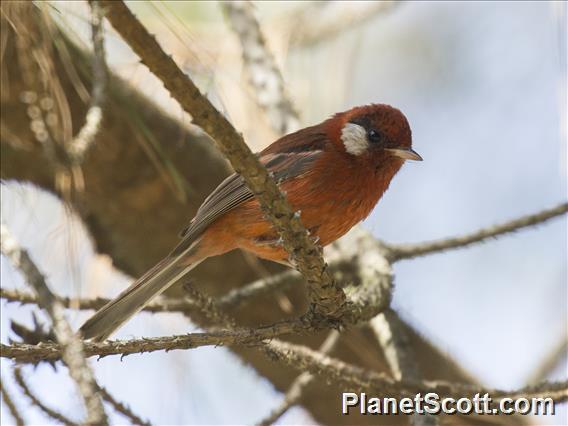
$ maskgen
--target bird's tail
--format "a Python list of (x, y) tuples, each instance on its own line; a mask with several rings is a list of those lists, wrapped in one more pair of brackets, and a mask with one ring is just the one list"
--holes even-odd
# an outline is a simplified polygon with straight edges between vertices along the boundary
[(105, 305), (83, 324), (79, 331), (83, 339), (92, 339), (96, 341), (102, 341), (106, 339), (132, 317), (146, 306), (152, 299), (166, 290), (188, 272), (199, 264), (203, 259), (190, 255), (198, 242), (196, 241), (189, 249), (178, 255), (170, 255), (161, 261), (114, 299)]

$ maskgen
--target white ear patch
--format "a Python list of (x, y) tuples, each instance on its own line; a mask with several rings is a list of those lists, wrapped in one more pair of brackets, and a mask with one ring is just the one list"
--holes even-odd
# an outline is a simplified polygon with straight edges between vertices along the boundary
[(346, 151), (350, 154), (357, 156), (363, 154), (367, 149), (369, 144), (367, 139), (366, 130), (362, 126), (352, 123), (347, 123), (343, 128), (341, 134), (341, 139), (345, 147)]

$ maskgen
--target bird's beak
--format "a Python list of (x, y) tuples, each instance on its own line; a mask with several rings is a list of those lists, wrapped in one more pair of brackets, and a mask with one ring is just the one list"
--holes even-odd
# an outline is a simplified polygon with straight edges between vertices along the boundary
[(423, 161), (422, 157), (416, 152), (410, 148), (390, 148), (385, 150), (389, 152), (396, 156), (406, 160)]

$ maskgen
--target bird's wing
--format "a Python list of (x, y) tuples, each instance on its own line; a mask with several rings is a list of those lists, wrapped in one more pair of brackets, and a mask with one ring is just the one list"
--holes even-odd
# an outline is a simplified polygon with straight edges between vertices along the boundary
[[(279, 184), (291, 179), (298, 177), (305, 173), (321, 154), (325, 148), (326, 140), (326, 135), (313, 128), (307, 128), (298, 132), (285, 136), (258, 154), (261, 161)], [(254, 197), (253, 193), (249, 189), (240, 175), (234, 173), (225, 179), (205, 200), (198, 210), (190, 225), (181, 232), (183, 239), (171, 254), (174, 255), (181, 252), (191, 245), (202, 233), (207, 227), (221, 216)]]

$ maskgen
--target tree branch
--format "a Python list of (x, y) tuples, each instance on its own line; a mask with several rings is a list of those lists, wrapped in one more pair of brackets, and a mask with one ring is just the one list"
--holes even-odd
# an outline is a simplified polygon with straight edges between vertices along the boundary
[[(293, 285), (302, 283), (302, 276), (298, 274), (296, 270), (292, 269), (288, 269), (278, 274), (269, 276), (255, 281), (242, 287), (234, 289), (222, 296), (217, 300), (217, 304), (221, 307), (226, 308), (233, 308), (245, 303), (256, 297), (279, 290), (283, 290)], [(333, 269), (333, 265), (330, 265), (330, 269)]]
[(537, 386), (532, 386), (512, 391), (507, 391), (466, 384), (452, 383), (440, 381), (413, 381), (405, 380), (397, 381), (384, 374), (362, 369), (356, 366), (322, 354), (306, 347), (278, 340), (272, 340), (262, 347), (272, 359), (284, 362), (288, 365), (300, 371), (308, 371), (340, 386), (344, 389), (357, 389), (380, 395), (401, 398), (406, 397), (413, 398), (417, 393), (434, 392), (442, 398), (447, 397), (458, 399), (464, 397), (470, 397), (477, 393), (483, 394), (488, 393), (495, 399), (500, 399), (506, 397), (551, 397), (556, 402), (568, 401), (568, 381), (554, 382), (545, 382)]
[(90, 424), (107, 424), (107, 420), (100, 397), (96, 391), (97, 386), (92, 372), (85, 359), (81, 342), (72, 330), (65, 317), (64, 307), (54, 296), (47, 285), (43, 276), (26, 251), (22, 250), (5, 225), (0, 224), (0, 247), (3, 254), (11, 261), (15, 268), (19, 269), (25, 277), (27, 283), (33, 288), (37, 295), (39, 304), (50, 316), (56, 337), (62, 349), (62, 357), (69, 370), (70, 375), (76, 383), (84, 401), (87, 414), (86, 422)]
[(298, 129), (299, 123), (299, 116), (292, 103), (286, 93), (283, 77), (267, 45), (259, 24), (255, 16), (253, 6), (250, 1), (222, 1), (221, 5), (234, 31), (240, 39), (242, 50), (243, 62), (248, 74), (250, 83), (253, 88), (257, 103), (266, 113), (273, 128), (279, 135), (289, 133)]
[[(199, 309), (198, 303), (188, 298), (179, 299), (175, 298), (162, 297), (153, 301), (142, 310), (155, 313), (162, 312), (178, 312), (185, 313), (191, 310)], [(66, 297), (56, 296), (63, 306), (68, 309), (91, 310), (98, 310), (111, 300), (107, 298), (82, 298)], [(30, 293), (18, 290), (0, 288), (0, 298), (4, 299), (10, 302), (17, 302), (23, 304), (31, 304), (36, 305), (39, 303), (37, 297)]]
[(392, 262), (405, 259), (409, 259), (430, 254), (442, 252), (447, 250), (469, 246), (505, 234), (513, 232), (526, 227), (530, 227), (539, 224), (561, 215), (568, 211), (568, 203), (562, 203), (555, 207), (534, 214), (525, 216), (509, 221), (505, 223), (484, 228), (472, 233), (450, 238), (415, 244), (393, 245), (387, 245), (387, 258)]
[[(295, 270), (291, 269), (264, 279), (257, 280), (240, 288), (234, 289), (216, 300), (216, 305), (222, 309), (232, 309), (246, 303), (256, 297), (278, 290), (284, 289), (302, 282), (301, 276)], [(157, 313), (165, 312), (186, 314), (200, 309), (201, 307), (198, 301), (190, 297), (171, 297), (163, 296), (155, 299), (142, 309), (146, 312)], [(81, 298), (56, 296), (65, 308), (83, 310), (97, 310), (107, 304), (111, 299), (102, 297), (92, 298)], [(9, 302), (25, 305), (38, 305), (38, 299), (34, 294), (16, 289), (8, 289), (0, 288), (0, 298), (4, 299)]]
[(199, 305), (202, 313), (204, 314), (211, 323), (218, 327), (222, 326), (231, 329), (237, 328), (233, 318), (229, 317), (216, 301), (216, 300), (201, 292), (189, 284), (185, 284), (184, 287), (185, 292), (189, 295), (188, 299)]
[(321, 248), (316, 246), (303, 226), (299, 217), (290, 207), (285, 197), (267, 171), (226, 118), (222, 116), (168, 55), (162, 49), (155, 39), (136, 18), (122, 1), (103, 1), (106, 17), (115, 29), (130, 46), (148, 68), (161, 80), (174, 98), (178, 101), (185, 111), (192, 115), (193, 122), (213, 138), (221, 152), (228, 158), (235, 171), (241, 174), (246, 183), (258, 200), (267, 218), (274, 226), (282, 240), (282, 244), (290, 256), (291, 261), (306, 280), (309, 298), (312, 303), (312, 311), (317, 315), (340, 317), (346, 304), (345, 295), (335, 284), (327, 271), (321, 253)]
[[(102, 357), (113, 355), (118, 355), (122, 357), (133, 354), (159, 351), (163, 350), (167, 351), (179, 349), (190, 349), (205, 346), (247, 345), (256, 344), (264, 340), (292, 333), (301, 333), (313, 327), (300, 321), (290, 321), (252, 329), (248, 328), (215, 331), (203, 333), (191, 333), (183, 335), (125, 340), (110, 340), (100, 343), (84, 342), (84, 352), (87, 357), (95, 356)], [(20, 343), (14, 343), (10, 345), (0, 345), (0, 356), (24, 363), (37, 363), (43, 361), (55, 361), (61, 359), (61, 347), (57, 344), (49, 342), (43, 342), (36, 345), (32, 345)]]

